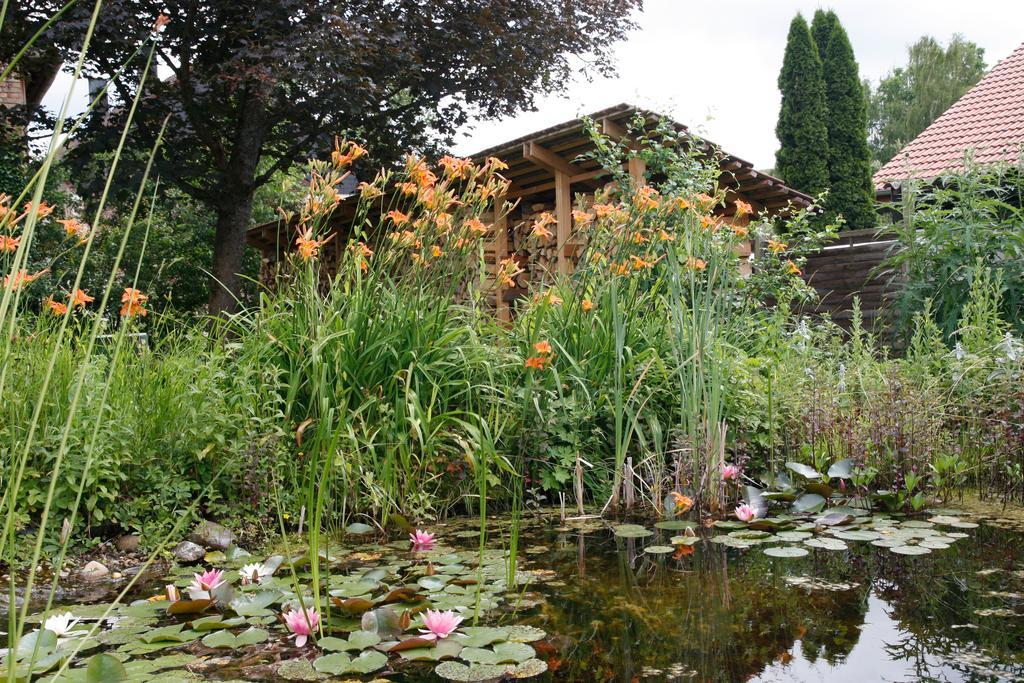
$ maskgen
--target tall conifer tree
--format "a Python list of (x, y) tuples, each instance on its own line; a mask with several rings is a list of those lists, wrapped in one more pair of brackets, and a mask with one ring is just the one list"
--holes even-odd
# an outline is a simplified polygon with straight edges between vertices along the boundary
[(871, 177), (870, 154), (867, 135), (867, 103), (856, 60), (846, 32), (837, 19), (832, 24), (832, 30), (822, 57), (827, 109), (829, 194), (826, 201), (826, 208), (829, 215), (841, 214), (849, 227), (854, 229), (872, 227), (875, 220)]
[(828, 188), (827, 148), (828, 137), (824, 82), (821, 62), (808, 26), (802, 15), (798, 14), (791, 23), (783, 63), (777, 84), (783, 96), (776, 132), (780, 147), (776, 154), (775, 171), (789, 187), (814, 195)]
[(819, 8), (815, 13), (810, 26), (810, 30), (821, 60), (824, 61), (825, 52), (833, 29), (839, 22), (838, 18), (834, 11), (830, 10), (824, 10)]

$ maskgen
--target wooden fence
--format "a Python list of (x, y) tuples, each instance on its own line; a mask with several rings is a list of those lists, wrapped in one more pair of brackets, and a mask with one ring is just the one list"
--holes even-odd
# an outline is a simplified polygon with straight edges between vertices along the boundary
[(842, 327), (848, 327), (852, 318), (853, 299), (859, 295), (864, 328), (882, 332), (885, 326), (885, 314), (887, 305), (895, 293), (898, 279), (890, 269), (879, 268), (898, 243), (889, 235), (880, 235), (877, 228), (844, 232), (834, 241), (824, 247), (819, 253), (809, 256), (804, 273), (805, 280), (818, 292), (819, 300), (808, 312), (828, 315)]

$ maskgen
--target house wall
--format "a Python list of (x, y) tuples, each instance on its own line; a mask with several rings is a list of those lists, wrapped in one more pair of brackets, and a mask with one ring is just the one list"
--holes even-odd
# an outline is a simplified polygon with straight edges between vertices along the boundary
[(26, 104), (26, 95), (23, 80), (12, 76), (1, 82), (0, 83), (0, 106), (19, 106)]

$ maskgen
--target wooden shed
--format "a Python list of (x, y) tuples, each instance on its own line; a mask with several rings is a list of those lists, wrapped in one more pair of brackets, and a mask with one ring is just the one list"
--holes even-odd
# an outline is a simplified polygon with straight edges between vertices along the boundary
[[(477, 161), (496, 156), (510, 166), (502, 175), (511, 182), (507, 195), (496, 200), (514, 205), (506, 216), (493, 222), (485, 251), (485, 267), (490, 274), (501, 260), (512, 256), (523, 270), (514, 286), (497, 291), (494, 304), (498, 317), (508, 318), (510, 305), (527, 292), (531, 280), (548, 271), (570, 273), (586, 240), (586, 235), (574, 230), (571, 211), (576, 197), (582, 195), (584, 202), (607, 183), (607, 175), (597, 162), (583, 156), (594, 148), (582, 120), (575, 119), (481, 151), (470, 156)], [(706, 140), (691, 135), (684, 125), (672, 122), (677, 132), (693, 141), (711, 158), (717, 159), (720, 169), (719, 184), (726, 192), (726, 204), (715, 212), (725, 220), (733, 220), (735, 199), (750, 203), (755, 213), (780, 214), (811, 205), (812, 198), (788, 187), (779, 179), (754, 169), (751, 163), (728, 153)], [(261, 251), (265, 281), (271, 280), (286, 251), (292, 249), (293, 237), (279, 220), (254, 227), (248, 232), (247, 243)], [(652, 127), (665, 117), (626, 103), (589, 114), (605, 135), (620, 139), (626, 136), (629, 122), (639, 115)], [(557, 218), (555, 237), (550, 246), (539, 251), (526, 249), (527, 230), (534, 217), (547, 210)], [(344, 235), (354, 217), (354, 201), (341, 204), (331, 222), (340, 235), (329, 243), (333, 250), (343, 249)], [(627, 169), (639, 183), (644, 181), (646, 171), (641, 160), (632, 158)], [(322, 255), (329, 271), (330, 252)], [(750, 244), (737, 256), (744, 257), (749, 254)], [(745, 223), (747, 216), (736, 219)]]

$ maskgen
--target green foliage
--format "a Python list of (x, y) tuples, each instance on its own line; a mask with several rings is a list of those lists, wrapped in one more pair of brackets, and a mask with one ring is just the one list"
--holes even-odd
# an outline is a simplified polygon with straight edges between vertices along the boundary
[(810, 30), (820, 59), (824, 63), (827, 53), (828, 45), (835, 28), (839, 26), (839, 18), (832, 9), (826, 10), (819, 7), (815, 12), (810, 26)]
[(999, 314), (1018, 335), (1024, 332), (1024, 214), (1021, 207), (1024, 196), (1024, 176), (1017, 166), (977, 168), (969, 164), (967, 172), (942, 178), (926, 186), (910, 184), (904, 187), (904, 220), (891, 228), (900, 246), (884, 265), (903, 273), (896, 303), (897, 320), (903, 335), (909, 337), (912, 319), (931, 301), (928, 311), (948, 343), (952, 344), (961, 325), (961, 315), (977, 279), (991, 269), (993, 285), (1001, 289)]
[[(232, 353), (199, 334), (168, 334), (149, 349), (145, 342), (114, 357), (106, 347), (87, 360), (78, 339), (56, 349), (55, 321), (40, 317), (32, 329), (22, 329), (8, 362), (7, 390), (12, 396), (33, 397), (38, 383), (38, 371), (53, 351), (58, 355), (49, 398), (43, 407), (19, 503), (25, 524), (37, 518), (47, 495), (48, 477), (65, 422), (71, 418), (70, 446), (57, 482), (51, 514), (57, 526), (73, 512), (77, 488), (84, 477), (86, 487), (75, 535), (104, 537), (113, 527), (143, 533), (147, 543), (155, 543), (178, 519), (179, 513), (211, 483), (214, 488), (204, 507), (214, 516), (232, 516), (243, 496), (252, 506), (249, 512), (257, 518), (273, 509), (265, 491), (272, 485), (276, 464), (274, 406), (261, 396), (261, 378), (254, 366), (232, 366)], [(25, 442), (32, 406), (30, 401), (4, 401), (0, 408), (0, 442), (6, 458)], [(69, 417), (67, 399), (81, 365), (85, 364), (88, 389), (76, 413)], [(248, 468), (256, 465), (261, 454), (258, 489), (263, 498), (252, 498), (246, 491)], [(103, 438), (94, 441), (91, 433), (97, 418), (104, 424)]]
[(931, 36), (924, 36), (908, 49), (908, 60), (905, 66), (897, 67), (881, 78), (878, 84), (872, 89), (869, 84), (865, 84), (869, 105), (869, 143), (874, 164), (879, 166), (889, 161), (907, 144), (982, 78), (987, 68), (984, 58), (984, 50), (956, 33), (945, 48)]
[(867, 143), (867, 119), (866, 102), (856, 60), (845, 30), (833, 15), (831, 32), (822, 58), (828, 116), (828, 153), (829, 191), (825, 204), (828, 215), (842, 216), (848, 226), (853, 229), (872, 227), (875, 223), (870, 164), (870, 154)]
[(782, 103), (776, 131), (780, 146), (776, 154), (775, 170), (788, 186), (816, 196), (828, 188), (828, 135), (824, 80), (821, 61), (805, 19), (799, 14), (791, 21), (782, 69), (778, 79), (778, 87), (782, 94)]

